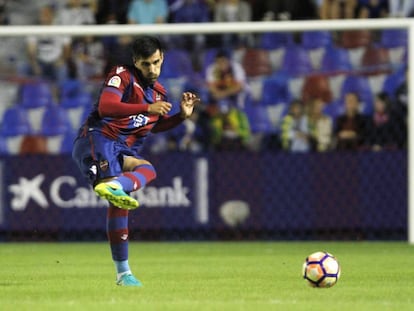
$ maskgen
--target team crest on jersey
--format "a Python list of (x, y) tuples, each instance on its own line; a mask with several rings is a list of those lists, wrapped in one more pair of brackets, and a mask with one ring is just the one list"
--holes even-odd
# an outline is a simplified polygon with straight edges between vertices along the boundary
[(161, 94), (157, 92), (156, 95), (155, 99), (157, 100), (155, 101), (159, 101), (163, 98), (161, 98)]
[(121, 78), (118, 76), (114, 76), (112, 77), (111, 77), (107, 84), (108, 86), (112, 86), (118, 88), (121, 84)]

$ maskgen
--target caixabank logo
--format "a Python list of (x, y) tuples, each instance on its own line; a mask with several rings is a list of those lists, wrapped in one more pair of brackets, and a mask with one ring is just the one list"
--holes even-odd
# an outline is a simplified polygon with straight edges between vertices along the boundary
[[(25, 177), (19, 177), (17, 182), (8, 186), (8, 190), (11, 195), (10, 202), (10, 206), (13, 211), (23, 211), (31, 206), (35, 206), (44, 209), (55, 207), (64, 209), (75, 208), (100, 208), (107, 207), (107, 202), (97, 197), (91, 186), (84, 187), (80, 185), (75, 177), (67, 175), (63, 176), (59, 176), (51, 180), (46, 180), (47, 175), (43, 174), (39, 174), (31, 178)], [(140, 203), (144, 207), (189, 207), (192, 203), (189, 197), (190, 189), (184, 185), (182, 177), (176, 176), (171, 179), (167, 185), (158, 187), (148, 186), (132, 194)]]

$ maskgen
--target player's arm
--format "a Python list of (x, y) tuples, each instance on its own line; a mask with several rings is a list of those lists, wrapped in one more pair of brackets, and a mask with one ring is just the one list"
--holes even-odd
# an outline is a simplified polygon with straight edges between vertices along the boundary
[(172, 116), (163, 116), (156, 124), (152, 129), (151, 132), (155, 133), (169, 130), (180, 124), (182, 121), (191, 116), (193, 111), (194, 107), (200, 100), (194, 93), (186, 92), (182, 94), (182, 99), (180, 105), (180, 112)]
[(127, 103), (122, 101), (124, 94), (128, 94), (132, 86), (131, 84), (129, 71), (125, 68), (120, 66), (121, 67), (114, 67), (108, 75), (99, 99), (98, 106), (98, 111), (101, 117), (121, 118), (136, 114), (148, 112), (149, 105), (144, 103)]
[(129, 103), (125, 103), (121, 101), (122, 97), (122, 93), (119, 93), (115, 88), (115, 90), (107, 86), (103, 91), (99, 100), (98, 111), (101, 117), (124, 117), (141, 113), (145, 113), (148, 112), (149, 106), (148, 104), (141, 103), (137, 105)]

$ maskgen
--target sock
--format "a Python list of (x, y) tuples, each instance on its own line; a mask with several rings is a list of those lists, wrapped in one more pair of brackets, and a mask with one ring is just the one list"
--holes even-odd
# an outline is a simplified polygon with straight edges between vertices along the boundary
[(123, 276), (121, 275), (127, 274), (131, 274), (131, 271), (129, 265), (128, 260), (118, 261), (114, 260), (114, 262), (117, 274), (117, 280), (118, 280)]
[(118, 182), (126, 193), (132, 192), (142, 188), (156, 177), (156, 173), (154, 167), (149, 164), (140, 165), (135, 167), (132, 172), (124, 172), (114, 181)]
[(128, 210), (124, 210), (114, 206), (111, 203), (107, 212), (107, 235), (110, 246), (113, 261), (114, 261), (117, 273), (119, 277), (126, 272), (130, 272), (128, 261)]

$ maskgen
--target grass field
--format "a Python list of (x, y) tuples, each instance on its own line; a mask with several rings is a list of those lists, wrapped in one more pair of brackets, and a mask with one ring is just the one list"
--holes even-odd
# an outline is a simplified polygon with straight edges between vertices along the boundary
[[(238, 242), (150, 243), (130, 243), (130, 263), (136, 275), (144, 284), (143, 288), (116, 287), (114, 269), (106, 243), (1, 243), (0, 248), (0, 310), (169, 310), (338, 310), (414, 310), (414, 248), (403, 242), (354, 242)], [(309, 287), (301, 277), (302, 263), (307, 255), (317, 250), (326, 250), (336, 255), (342, 265), (342, 275), (337, 285), (328, 289), (317, 289)]]

